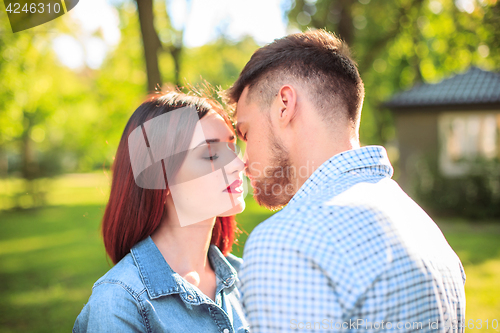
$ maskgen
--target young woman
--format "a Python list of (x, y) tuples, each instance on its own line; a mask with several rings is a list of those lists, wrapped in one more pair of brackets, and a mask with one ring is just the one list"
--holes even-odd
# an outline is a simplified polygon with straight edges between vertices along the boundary
[(72, 332), (250, 332), (239, 302), (239, 292), (236, 285), (237, 272), (242, 260), (230, 254), (236, 228), (234, 215), (244, 210), (242, 179), (244, 163), (238, 158), (234, 132), (231, 123), (218, 104), (214, 100), (190, 96), (175, 91), (150, 96), (132, 115), (125, 128), (115, 157), (110, 197), (103, 217), (102, 230), (106, 250), (115, 266), (94, 284), (91, 296), (76, 320)]

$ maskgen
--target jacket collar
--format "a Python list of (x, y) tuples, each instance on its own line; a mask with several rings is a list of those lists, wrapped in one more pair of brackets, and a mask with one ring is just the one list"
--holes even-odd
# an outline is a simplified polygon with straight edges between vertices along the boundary
[[(138, 268), (140, 276), (151, 299), (173, 294), (180, 294), (182, 298), (186, 303), (195, 304), (201, 303), (204, 297), (200, 294), (199, 290), (189, 283), (178, 274), (172, 270), (149, 235), (148, 237), (135, 245), (131, 250), (132, 256)], [(229, 287), (234, 284), (237, 278), (237, 273), (215, 245), (210, 245), (208, 253), (209, 260), (214, 270), (216, 275), (222, 282), (225, 287)]]

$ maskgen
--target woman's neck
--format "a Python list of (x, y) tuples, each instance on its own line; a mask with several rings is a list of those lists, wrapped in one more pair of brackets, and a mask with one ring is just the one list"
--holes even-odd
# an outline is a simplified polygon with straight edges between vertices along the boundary
[(165, 219), (157, 230), (151, 236), (156, 245), (171, 268), (176, 272), (183, 277), (196, 271), (200, 276), (211, 270), (207, 255), (210, 244), (212, 234), (212, 230), (215, 222), (215, 217), (205, 221), (182, 227), (174, 222)]

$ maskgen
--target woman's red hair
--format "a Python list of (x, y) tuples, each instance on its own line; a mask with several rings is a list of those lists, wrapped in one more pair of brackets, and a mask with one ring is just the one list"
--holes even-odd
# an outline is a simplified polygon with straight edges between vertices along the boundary
[[(110, 197), (106, 207), (102, 222), (102, 233), (105, 247), (108, 254), (115, 265), (128, 253), (133, 246), (153, 233), (159, 226), (163, 218), (168, 190), (168, 183), (166, 190), (146, 189), (138, 186), (135, 181), (129, 153), (128, 140), (130, 133), (139, 126), (151, 119), (167, 112), (189, 106), (195, 107), (198, 112), (198, 118), (172, 117), (166, 130), (173, 134), (171, 139), (175, 141), (175, 146), (178, 151), (186, 150), (191, 140), (196, 122), (204, 116), (209, 110), (214, 110), (222, 116), (232, 129), (231, 123), (215, 102), (209, 99), (200, 98), (177, 92), (150, 95), (146, 101), (133, 113), (126, 126), (120, 141), (112, 168), (112, 180)], [(230, 251), (235, 240), (236, 224), (234, 216), (217, 217), (212, 233), (211, 243), (216, 245), (226, 256)], [(164, 166), (175, 172), (179, 169), (182, 160)]]

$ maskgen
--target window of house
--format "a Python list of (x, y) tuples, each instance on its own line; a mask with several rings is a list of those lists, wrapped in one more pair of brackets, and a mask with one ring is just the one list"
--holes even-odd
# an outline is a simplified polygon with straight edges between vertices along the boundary
[(443, 113), (439, 118), (440, 160), (440, 168), (444, 175), (455, 176), (466, 174), (474, 162), (480, 159), (488, 159), (500, 158), (500, 111), (494, 112), (481, 112), (455, 112)]

